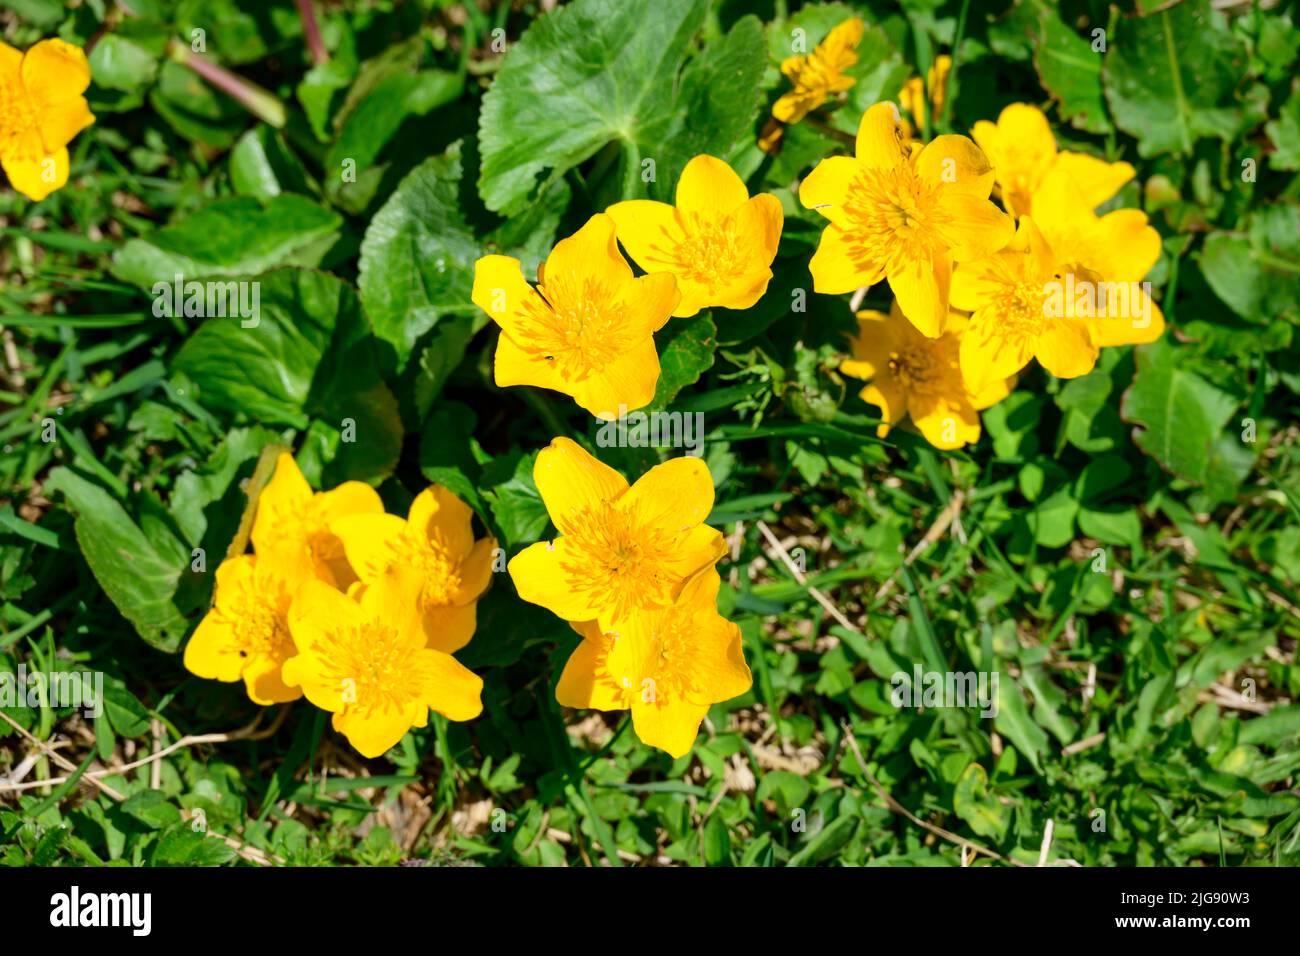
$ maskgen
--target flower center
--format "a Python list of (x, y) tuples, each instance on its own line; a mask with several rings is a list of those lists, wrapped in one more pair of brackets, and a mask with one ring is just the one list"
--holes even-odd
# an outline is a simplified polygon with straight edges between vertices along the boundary
[(21, 83), (0, 85), (0, 154), (10, 159), (32, 161), (41, 158), (42, 153), (37, 152), (37, 148), (42, 146), (38, 133), (38, 120), (37, 113)]
[(857, 264), (865, 268), (884, 265), (887, 274), (893, 273), (908, 261), (927, 260), (946, 247), (938, 230), (948, 224), (949, 217), (939, 206), (937, 189), (921, 180), (909, 163), (902, 163), (891, 169), (862, 169), (849, 186), (844, 203), (846, 236), (852, 248), (850, 254)]
[(932, 356), (924, 348), (906, 347), (898, 351), (891, 352), (888, 363), (888, 367), (893, 376), (906, 390), (914, 392), (923, 390), (930, 386), (936, 370)]
[(728, 282), (736, 275), (742, 265), (737, 244), (728, 223), (705, 220), (694, 213), (686, 224), (687, 236), (674, 252), (673, 257), (676, 261), (676, 271), (689, 279), (706, 286), (712, 292)]
[(440, 607), (449, 605), (461, 586), (460, 564), (441, 542), (432, 539), (426, 542), (415, 540), (404, 534), (395, 539), (390, 545), (391, 554), (386, 567), (405, 567), (417, 569), (423, 581), (421, 599), (425, 607)]
[(569, 521), (567, 559), (561, 566), (575, 589), (588, 595), (593, 605), (617, 618), (630, 610), (645, 610), (666, 604), (665, 585), (671, 574), (669, 566), (675, 552), (678, 536), (665, 529), (638, 525), (632, 515), (611, 503), (602, 503), (589, 508)]
[(601, 370), (627, 352), (631, 344), (624, 305), (613, 292), (597, 279), (559, 276), (538, 286), (541, 302), (530, 297), (524, 305), (515, 339), (522, 349), (551, 363), (566, 382), (582, 381)]
[(230, 617), (241, 660), (266, 659), (283, 661), (296, 652), (285, 618), (288, 601), (283, 593), (275, 591), (253, 593), (251, 589), (244, 593), (233, 609)]
[(339, 689), (344, 704), (364, 712), (389, 711), (403, 707), (416, 695), (421, 682), (422, 663), (417, 654), (417, 648), (405, 641), (393, 626), (372, 621), (358, 626), (348, 626), (326, 634), (324, 640), (316, 647), (325, 677)]

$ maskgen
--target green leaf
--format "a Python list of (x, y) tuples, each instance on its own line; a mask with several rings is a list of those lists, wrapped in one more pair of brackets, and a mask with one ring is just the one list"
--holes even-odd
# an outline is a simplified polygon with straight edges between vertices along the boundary
[(127, 37), (116, 33), (105, 33), (87, 57), (96, 86), (115, 90), (128, 91), (139, 89), (153, 82), (157, 74), (161, 50), (151, 51)]
[(1246, 108), (1235, 94), (1247, 73), (1247, 53), (1244, 43), (1230, 32), (1223, 15), (1211, 9), (1210, 0), (1188, 0), (1143, 17), (1120, 17), (1104, 59), (1103, 76), (1106, 97), (1117, 127), (1137, 138), (1139, 155), (1148, 157), (1163, 153), (1191, 154), (1196, 139), (1211, 136), (1229, 143), (1262, 118)]
[(1059, 113), (1077, 128), (1096, 133), (1107, 133), (1113, 129), (1103, 99), (1101, 70), (1104, 54), (1094, 51), (1091, 43), (1064, 23), (1054, 9), (1044, 8), (1040, 13), (1038, 42), (1034, 49), (1034, 63), (1043, 85), (1059, 102)]
[(624, 152), (624, 170), (639, 171), (642, 159), (663, 155), (664, 146), (689, 125), (689, 117), (676, 108), (680, 72), (691, 42), (703, 24), (708, 0), (662, 0), (648, 8), (615, 0), (575, 0), (538, 18), (512, 47), (483, 102), (479, 126), (483, 161), (478, 187), (487, 208), (508, 215), (520, 211), (536, 191), (538, 175), (549, 171), (548, 181), (554, 180), (613, 142)]
[(660, 349), (661, 373), (649, 409), (661, 409), (667, 406), (682, 389), (696, 382), (714, 364), (717, 332), (710, 314), (706, 311), (687, 319), (671, 319), (666, 327), (669, 337)]
[(971, 827), (976, 834), (1000, 842), (1005, 836), (1009, 826), (1011, 814), (1010, 807), (1001, 803), (989, 792), (987, 771), (979, 763), (972, 763), (963, 771), (954, 788), (953, 805), (955, 813)]
[(187, 340), (173, 360), (173, 369), (183, 373), (193, 381), (200, 403), (233, 417), (303, 429), (313, 417), (320, 422), (316, 435), (327, 443), (322, 458), (330, 467), (326, 477), (339, 481), (353, 479), (377, 482), (390, 473), (401, 450), (402, 428), (395, 399), (381, 379), (375, 343), (352, 288), (329, 274), (284, 268), (260, 276), (260, 311), (258, 325), (246, 329), (238, 318), (210, 318)]
[(1136, 349), (1137, 373), (1132, 387), (1124, 394), (1121, 409), (1125, 420), (1139, 426), (1134, 432), (1134, 440), (1142, 450), (1156, 459), (1166, 470), (1205, 487), (1218, 498), (1232, 498), (1250, 468), (1253, 456), (1235, 433), (1224, 429), (1239, 403), (1236, 398), (1203, 379), (1188, 368), (1187, 351), (1163, 341)]
[(265, 204), (249, 195), (218, 200), (177, 222), (138, 239), (131, 239), (114, 255), (112, 274), (143, 289), (154, 290), (159, 283), (171, 285), (178, 274), (187, 281), (216, 276), (250, 275), (286, 264), (315, 265), (343, 223), (339, 216), (300, 196), (288, 194), (275, 197)]
[(1275, 150), (1268, 156), (1267, 163), (1271, 169), (1294, 171), (1300, 169), (1300, 79), (1293, 79), (1290, 95), (1281, 109), (1276, 120), (1271, 120), (1266, 124), (1265, 129)]
[(60, 467), (53, 470), (43, 486), (47, 493), (61, 493), (77, 516), (75, 526), (77, 541), (97, 581), (122, 614), (151, 646), (171, 653), (177, 649), (189, 626), (186, 617), (173, 601), (183, 572), (188, 569), (187, 554), (178, 541), (170, 553), (161, 552), (115, 498), (98, 485), (83, 478), (67, 468)]
[(512, 548), (536, 542), (550, 523), (549, 515), (534, 482), (533, 474), (536, 452), (526, 455), (521, 455), (512, 461), (508, 458), (495, 459), (484, 472), (481, 485), (489, 486), (482, 489), (482, 496), (488, 502), (497, 523)]
[(216, 91), (195, 73), (176, 62), (169, 60), (163, 63), (157, 83), (150, 92), (149, 103), (181, 137), (219, 150), (229, 148), (241, 132), (251, 124), (250, 114), (238, 103), (228, 95)]
[(1300, 205), (1286, 203), (1262, 207), (1251, 214), (1246, 235), (1218, 232), (1208, 236), (1199, 258), (1201, 271), (1214, 293), (1238, 315), (1252, 322), (1267, 323), (1275, 319), (1300, 317)]
[(462, 146), (456, 142), (443, 155), (429, 158), (410, 172), (371, 221), (361, 246), (358, 285), (363, 305), (374, 326), (376, 335), (393, 346), (399, 368), (405, 365), (417, 340), (446, 315), (466, 315), (481, 318), (483, 314), (470, 300), (475, 260), (489, 250), (519, 257), (529, 271), (549, 247), (570, 194), (565, 186), (549, 191), (542, 201), (479, 241), (462, 213)]
[(268, 201), (285, 192), (307, 192), (311, 190), (306, 172), (299, 160), (288, 148), (280, 132), (266, 125), (259, 125), (242, 136), (231, 153), (230, 160), (231, 183), (237, 193)]

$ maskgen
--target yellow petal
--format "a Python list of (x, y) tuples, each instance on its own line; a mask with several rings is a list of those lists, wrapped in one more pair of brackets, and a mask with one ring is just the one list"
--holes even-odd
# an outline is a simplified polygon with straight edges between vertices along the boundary
[(917, 174), (922, 180), (947, 192), (955, 191), (982, 199), (988, 199), (994, 180), (994, 169), (983, 151), (967, 137), (958, 135), (942, 135), (936, 137), (923, 148), (916, 161)]
[(980, 419), (974, 408), (966, 401), (945, 401), (931, 395), (914, 397), (909, 404), (910, 415), (914, 423), (930, 444), (939, 449), (950, 450), (978, 441), (980, 434)]
[(1133, 166), (1126, 162), (1109, 162), (1083, 153), (1063, 151), (1056, 158), (1055, 168), (1062, 171), (1073, 183), (1083, 203), (1090, 209), (1094, 209), (1111, 198), (1128, 182), (1134, 177), (1136, 172)]
[(612, 711), (625, 709), (627, 705), (625, 692), (608, 675), (607, 657), (612, 642), (609, 636), (602, 634), (596, 622), (587, 622), (577, 627), (584, 637), (567, 660), (556, 688), (556, 701), (566, 707)]
[(477, 621), (476, 602), (470, 602), (464, 605), (426, 606), (423, 615), (423, 630), (428, 647), (447, 654), (451, 654), (467, 645), (475, 633)]
[(362, 582), (371, 583), (385, 574), (391, 565), (396, 554), (394, 547), (406, 532), (407, 522), (395, 515), (383, 514), (361, 514), (347, 516), (331, 521), (329, 529), (342, 543), (348, 563)]
[(869, 287), (884, 279), (884, 261), (866, 260), (857, 245), (851, 241), (840, 227), (832, 223), (823, 232), (816, 252), (810, 261), (809, 268), (814, 281), (814, 291), (825, 294), (843, 294), (852, 292), (861, 287)]
[(698, 525), (689, 531), (681, 540), (677, 551), (662, 565), (676, 578), (677, 584), (672, 590), (674, 596), (691, 577), (701, 569), (714, 564), (728, 551), (725, 539), (720, 531), (707, 525)]
[(82, 130), (94, 123), (95, 119), (84, 98), (78, 97), (69, 102), (50, 105), (43, 110), (39, 119), (40, 134), (46, 150), (53, 151), (65, 146)]
[(904, 259), (897, 270), (888, 276), (890, 286), (902, 312), (921, 333), (930, 338), (936, 338), (941, 334), (949, 308), (949, 288), (951, 280), (951, 261), (945, 256), (940, 256), (932, 262), (915, 259)]
[(1135, 282), (1125, 292), (1131, 304), (1128, 308), (1119, 310), (1122, 314), (1114, 316), (1099, 317), (1087, 322), (1094, 345), (1101, 347), (1135, 344), (1147, 344), (1160, 338), (1166, 325), (1162, 312), (1156, 302)]
[(461, 584), (453, 603), (463, 604), (475, 601), (480, 598), (490, 585), (498, 549), (498, 541), (488, 536), (475, 542), (470, 552), (462, 561), (460, 567)]
[(1040, 336), (1035, 352), (1035, 357), (1049, 372), (1059, 378), (1073, 378), (1089, 373), (1095, 365), (1098, 353), (1090, 338), (1087, 328), (1081, 321), (1057, 320), (1050, 323), (1047, 330)]
[(860, 173), (863, 165), (856, 159), (844, 156), (835, 156), (822, 160), (799, 185), (799, 199), (804, 207), (814, 209), (833, 223), (842, 226), (847, 222), (843, 204), (851, 183)]
[(676, 277), (670, 273), (665, 272), (639, 277), (630, 283), (623, 300), (630, 306), (626, 318), (628, 325), (647, 336), (660, 330), (675, 313), (681, 298)]
[[(29, 159), (21, 158), (21, 154), (12, 154), (0, 157), (0, 162), (13, 189), (35, 202), (39, 202), (66, 184), (69, 174), (69, 155), (66, 148), (58, 148), (43, 156), (37, 151), (31, 153), (35, 158)], [(25, 146), (23, 150), (35, 150), (38, 144)], [(34, 139), (40, 139), (33, 134)]]
[(906, 156), (902, 143), (902, 137), (899, 125), (900, 115), (896, 105), (888, 100), (874, 104), (864, 112), (857, 131), (855, 150), (857, 160), (873, 169), (892, 168), (903, 162)]
[[(619, 497), (629, 487), (622, 475), (597, 459), (570, 438), (558, 437), (538, 453), (533, 472), (534, 481), (553, 522), (562, 533), (569, 533), (587, 509)], [(571, 620), (588, 619), (575, 615), (566, 617)]]
[(648, 703), (643, 701), (640, 695), (633, 695), (631, 710), (634, 730), (643, 743), (665, 751), (676, 760), (690, 751), (698, 734), (699, 728), (709, 709), (709, 705), (693, 703), (685, 700), (671, 703)]
[(677, 250), (686, 237), (674, 206), (650, 200), (633, 200), (616, 203), (606, 209), (606, 213), (616, 224), (617, 238), (632, 259), (646, 272), (670, 271), (677, 263)]
[(310, 580), (303, 583), (293, 601), (288, 614), (288, 622), (294, 642), (300, 652), (299, 657), (310, 652), (331, 633), (341, 628), (364, 626), (365, 618), (359, 605), (334, 588), (318, 580)]
[(617, 419), (623, 412), (636, 410), (649, 404), (654, 397), (661, 368), (658, 356), (653, 340), (646, 340), (576, 385), (573, 390), (573, 397), (578, 405), (599, 419), (608, 421)]
[(615, 287), (623, 285), (632, 280), (632, 271), (617, 250), (615, 221), (607, 215), (595, 214), (574, 234), (555, 244), (540, 273), (543, 286), (546, 275), (565, 276), (590, 276)]
[(554, 361), (548, 361), (537, 352), (526, 350), (516, 343), (507, 332), (503, 332), (499, 339), (494, 358), (494, 383), (500, 387), (531, 385), (569, 394), (571, 388), (558, 371)]
[(960, 347), (960, 367), (963, 379), (970, 391), (981, 391), (994, 381), (1004, 380), (1024, 367), (1032, 357), (1035, 343), (1026, 337), (1009, 337), (1002, 334), (1002, 317), (991, 307), (975, 312), (969, 330), (963, 335)]
[(985, 198), (968, 193), (946, 190), (941, 192), (939, 207), (948, 218), (938, 227), (940, 234), (950, 247), (952, 257), (959, 262), (987, 257), (1007, 245), (1015, 235), (1014, 221)]
[(466, 721), (478, 716), (482, 710), (481, 694), (483, 686), (483, 680), (448, 654), (433, 650), (422, 651), (421, 672), (427, 674), (428, 681), (424, 689), (424, 700), (431, 709), (454, 721)]
[(243, 673), (243, 678), (248, 696), (255, 703), (262, 706), (293, 701), (303, 696), (302, 688), (288, 685), (282, 677), (282, 662), (263, 656), (248, 661)]
[(864, 402), (878, 406), (881, 410), (881, 422), (877, 429), (878, 437), (886, 437), (892, 427), (902, 421), (907, 416), (907, 397), (902, 387), (895, 379), (882, 377), (866, 386), (860, 391), (859, 396)]
[(497, 324), (506, 329), (513, 328), (515, 317), (525, 304), (535, 300), (540, 301), (540, 296), (525, 280), (519, 260), (511, 257), (499, 255), (486, 255), (476, 261), (471, 297), (472, 301), (489, 315)]
[(200, 622), (185, 648), (183, 662), (186, 669), (201, 678), (232, 682), (240, 678), (244, 665), (244, 660), (240, 654), (241, 644), (236, 640), (232, 621), (224, 614), (215, 608), (208, 612)]
[(593, 595), (578, 590), (564, 566), (569, 555), (569, 547), (565, 538), (561, 537), (552, 542), (539, 542), (525, 549), (508, 562), (508, 571), (522, 600), (542, 606), (565, 620), (592, 620), (599, 617), (599, 609), (593, 603)]
[(700, 457), (682, 456), (657, 465), (639, 478), (624, 499), (628, 508), (635, 513), (640, 524), (686, 529), (705, 521), (713, 507), (715, 491), (712, 477), (707, 464)]
[(467, 556), (474, 545), (472, 526), (473, 510), (450, 490), (434, 483), (423, 491), (413, 500), (408, 512), (408, 521), (412, 529), (425, 540), (440, 543), (454, 558), (461, 559)]
[(272, 478), (263, 488), (257, 498), (256, 511), (251, 536), (255, 551), (262, 552), (271, 550), (279, 538), (283, 527), (297, 520), (297, 516), (306, 508), (312, 499), (313, 492), (291, 454), (283, 451), (278, 457)]
[(82, 49), (60, 39), (53, 38), (37, 42), (24, 55), (21, 66), (23, 84), (29, 97), (43, 106), (66, 103), (83, 94), (90, 84), (91, 74), (86, 56)]
[(413, 700), (387, 701), (377, 707), (364, 710), (351, 705), (335, 713), (332, 719), (332, 727), (344, 736), (357, 751), (367, 758), (379, 757), (401, 741), (407, 732), (414, 726), (424, 726), (427, 722), (427, 708), (422, 701)]
[(744, 182), (727, 163), (712, 156), (702, 154), (696, 156), (687, 163), (677, 184), (675, 196), (676, 206), (683, 214), (700, 216), (709, 219), (720, 219), (728, 215), (748, 200), (749, 194)]

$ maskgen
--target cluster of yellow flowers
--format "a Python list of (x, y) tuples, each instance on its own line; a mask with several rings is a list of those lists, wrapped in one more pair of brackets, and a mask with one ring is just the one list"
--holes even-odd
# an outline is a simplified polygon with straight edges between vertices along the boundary
[[(1004, 398), (1032, 358), (1057, 377), (1072, 378), (1091, 372), (1101, 347), (1152, 342), (1162, 334), (1165, 320), (1142, 281), (1160, 256), (1161, 238), (1140, 210), (1119, 209), (1100, 216), (1094, 211), (1134, 176), (1134, 167), (1059, 149), (1043, 111), (1029, 104), (1008, 105), (996, 122), (977, 122), (973, 136), (941, 135), (922, 145), (894, 103), (882, 102), (870, 107), (860, 120), (853, 155), (823, 159), (800, 185), (799, 200), (829, 220), (810, 265), (816, 292), (843, 295), (887, 280), (896, 301), (889, 315), (862, 311), (844, 374), (869, 380), (860, 397), (882, 409), (881, 436), (908, 416), (931, 444), (950, 450), (980, 438), (978, 411)], [(846, 49), (862, 34), (859, 20), (842, 23), (809, 57), (791, 58), (782, 69), (797, 85), (791, 96), (800, 117), (853, 85), (842, 71), (855, 60)], [(911, 79), (899, 96), (923, 129), (928, 109), (939, 112), (951, 59), (938, 57), (925, 84)], [(783, 119), (790, 110), (773, 108), (774, 118)], [(995, 186), (1005, 212), (991, 201)]]
[(453, 720), (466, 721), (480, 714), (482, 681), (451, 656), (469, 642), (476, 628), (476, 603), (489, 585), (497, 548), (493, 538), (473, 539), (472, 510), (448, 490), (434, 484), (415, 498), (405, 519), (386, 513), (376, 490), (361, 482), (347, 482), (327, 492), (313, 492), (290, 454), (280, 454), (272, 478), (258, 495), (251, 536), (254, 553), (227, 557), (217, 570), (214, 602), (184, 650), (184, 665), (197, 676), (231, 682), (242, 680), (252, 701), (265, 705), (305, 697), (332, 716), (332, 724), (364, 755), (374, 757), (393, 747), (410, 728), (426, 726), (430, 708)]
[[(750, 197), (743, 181), (724, 161), (702, 154), (687, 163), (677, 184), (674, 205), (648, 200), (622, 201), (593, 216), (572, 236), (558, 242), (539, 269), (536, 289), (525, 280), (519, 259), (487, 254), (476, 262), (472, 298), (502, 329), (494, 364), (494, 379), (499, 386), (534, 385), (567, 394), (594, 416), (607, 420), (650, 403), (661, 371), (653, 336), (672, 317), (689, 317), (706, 307), (749, 308), (766, 292), (784, 220), (780, 201), (770, 193)], [(619, 242), (646, 275), (636, 278), (618, 249)]]
[(58, 38), (37, 42), (25, 54), (0, 41), (0, 163), (14, 190), (37, 202), (67, 183), (69, 172), (68, 142), (95, 120), (83, 95), (92, 78), (84, 51)]

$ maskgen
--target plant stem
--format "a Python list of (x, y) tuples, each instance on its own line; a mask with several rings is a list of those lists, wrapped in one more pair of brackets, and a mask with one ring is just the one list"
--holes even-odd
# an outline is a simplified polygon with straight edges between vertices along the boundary
[(223, 68), (179, 41), (172, 40), (168, 52), (171, 58), (192, 70), (212, 85), (229, 95), (261, 120), (278, 129), (284, 127), (287, 116), (286, 108), (280, 100), (268, 91), (246, 79)]

